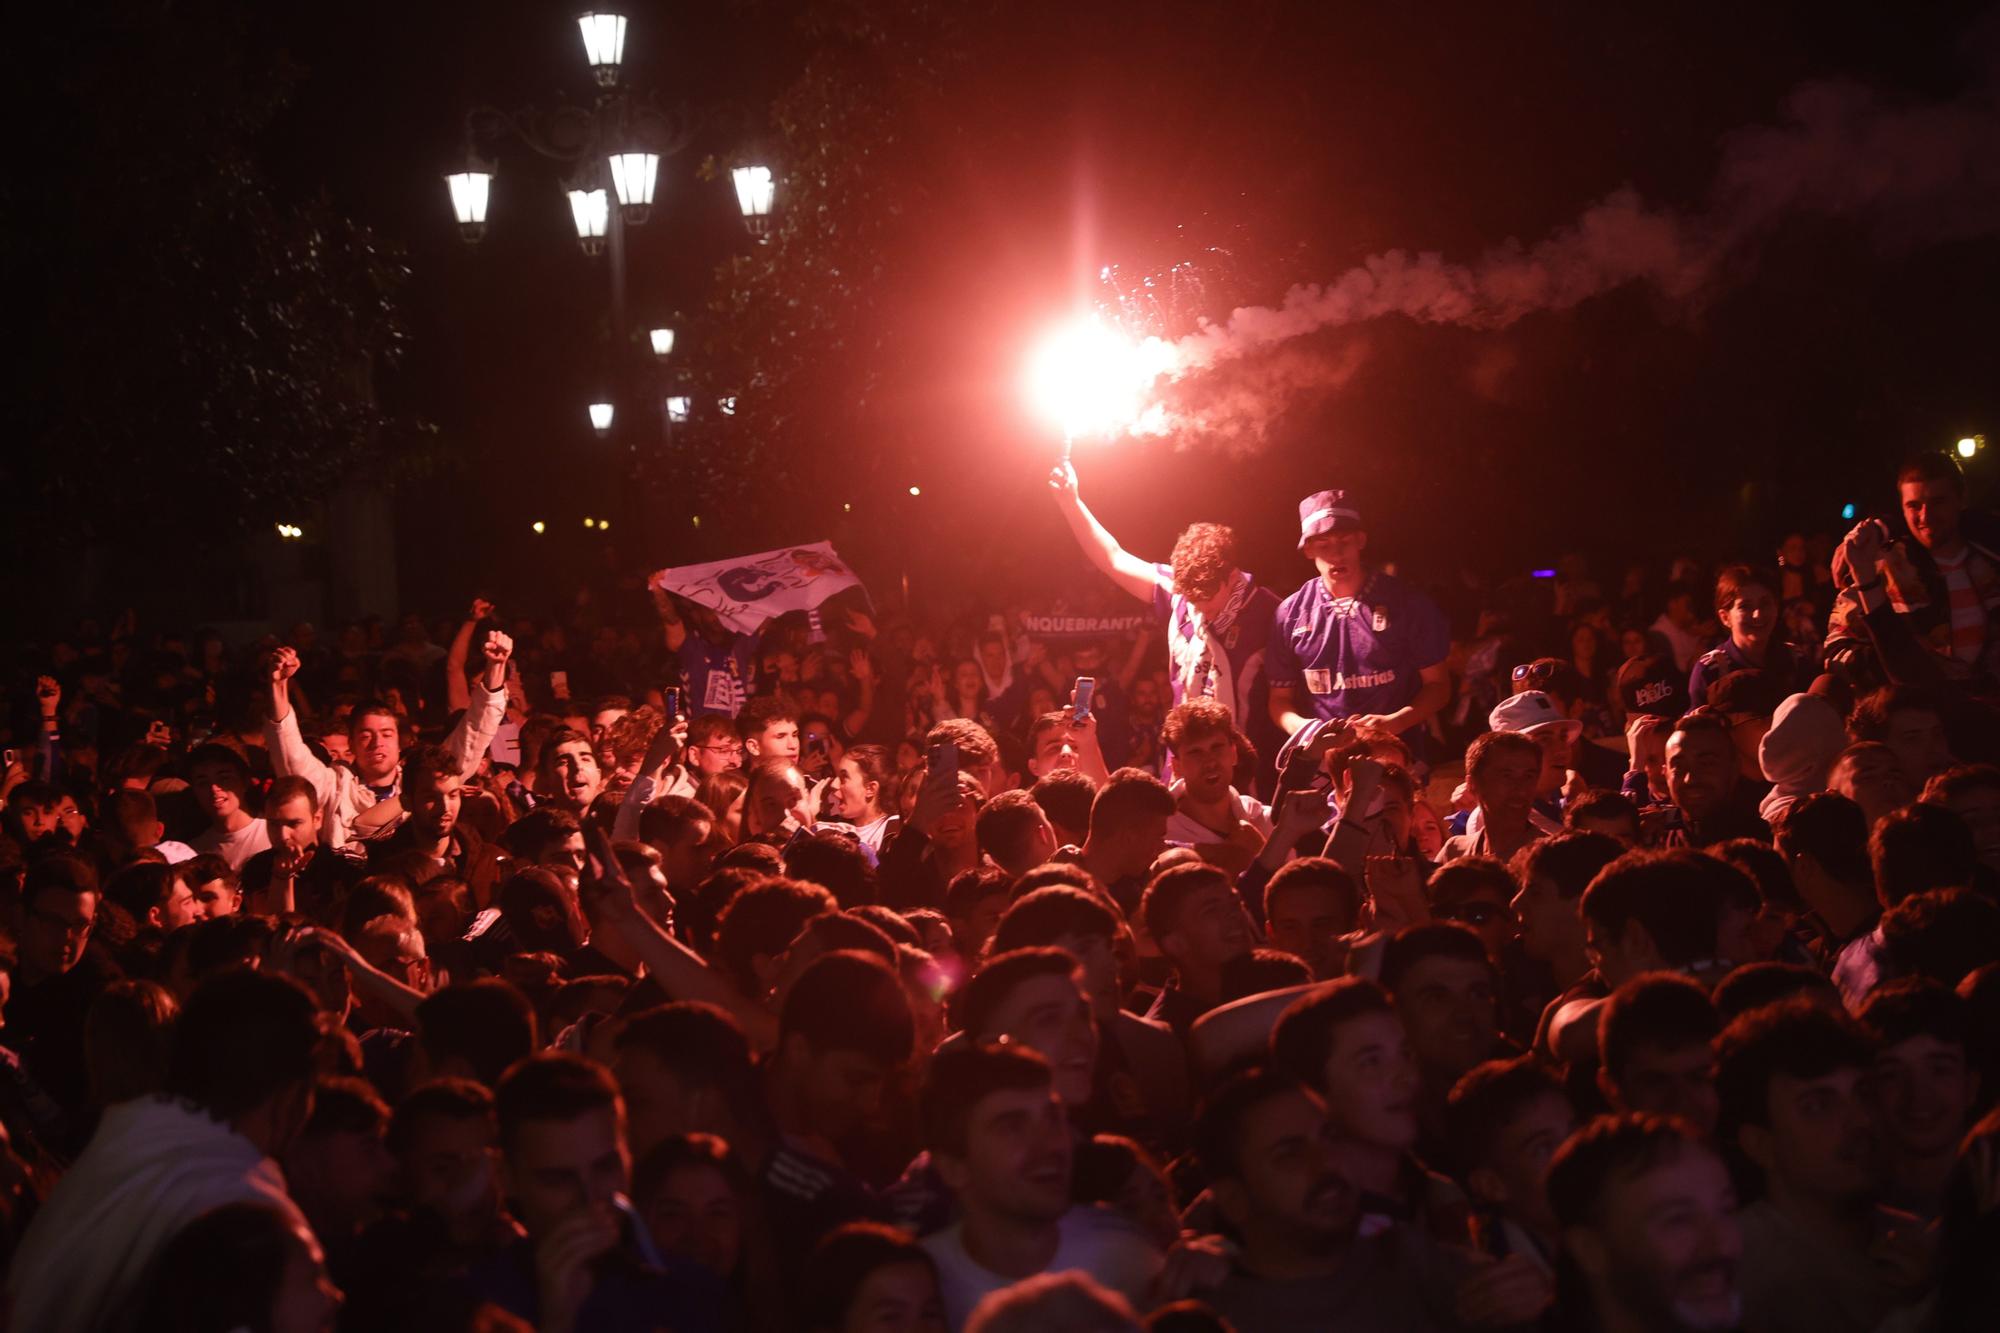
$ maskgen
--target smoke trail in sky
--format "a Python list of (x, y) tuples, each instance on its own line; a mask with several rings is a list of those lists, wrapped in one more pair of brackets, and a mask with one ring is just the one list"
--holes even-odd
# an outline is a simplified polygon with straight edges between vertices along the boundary
[[(1649, 207), (1633, 189), (1620, 188), (1585, 210), (1577, 219), (1530, 246), (1511, 242), (1469, 261), (1451, 261), (1436, 253), (1393, 250), (1370, 257), (1327, 283), (1295, 285), (1276, 305), (1241, 308), (1173, 343), (1173, 380), (1184, 379), (1318, 331), (1393, 315), (1428, 323), (1487, 330), (1502, 329), (1531, 314), (1565, 310), (1614, 289), (1642, 282), (1674, 302), (1698, 301), (1744, 270), (1759, 245), (1786, 219), (1811, 215), (1851, 220), (1889, 251), (2000, 232), (2000, 124), (1991, 85), (1952, 102), (1902, 106), (1854, 83), (1807, 84), (1788, 98), (1776, 123), (1737, 131), (1724, 139), (1718, 171), (1703, 208), (1685, 213)], [(1254, 444), (1269, 417), (1287, 406), (1276, 393), (1266, 400), (1262, 416), (1254, 408), (1257, 387), (1299, 386), (1299, 361), (1279, 375), (1250, 377), (1248, 387), (1230, 390), (1227, 412), (1202, 410), (1199, 391), (1169, 394), (1180, 404), (1151, 419), (1156, 430), (1190, 430)], [(1341, 381), (1353, 374), (1353, 363), (1325, 362)]]

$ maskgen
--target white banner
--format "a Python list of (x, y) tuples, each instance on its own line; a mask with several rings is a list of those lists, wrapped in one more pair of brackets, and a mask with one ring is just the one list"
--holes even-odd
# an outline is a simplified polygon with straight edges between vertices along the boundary
[(725, 627), (740, 633), (752, 633), (768, 620), (788, 612), (809, 610), (844, 589), (861, 587), (860, 581), (826, 541), (703, 564), (664, 569), (652, 575), (651, 585), (714, 610)]

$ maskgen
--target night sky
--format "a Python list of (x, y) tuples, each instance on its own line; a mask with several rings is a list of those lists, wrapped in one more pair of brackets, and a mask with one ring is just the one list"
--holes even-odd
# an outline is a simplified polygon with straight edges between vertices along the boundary
[[(894, 143), (846, 143), (903, 219), (861, 306), (828, 311), (830, 368), (883, 349), (866, 403), (830, 405), (772, 390), (775, 446), (829, 459), (852, 484), (770, 492), (692, 529), (686, 507), (656, 506), (628, 475), (642, 437), (594, 440), (582, 408), (605, 373), (606, 270), (578, 252), (553, 171), (517, 147), (502, 156), (487, 240), (461, 245), (442, 188), (466, 106), (589, 95), (579, 40), (566, 7), (510, 0), (362, 3), (260, 9), (261, 36), (305, 71), (267, 141), (267, 162), (293, 188), (316, 191), (406, 249), (411, 355), (381, 386), (388, 404), (438, 423), (444, 468), (398, 491), (405, 600), (445, 603), (482, 573), (558, 587), (611, 545), (581, 528), (583, 514), (616, 515), (617, 558), (648, 565), (830, 535), (881, 574), (916, 537), (932, 570), (973, 567), (1040, 587), (1074, 567), (1041, 481), (1055, 444), (1020, 408), (1019, 369), (1029, 340), (1074, 301), (1113, 295), (1094, 276), (1111, 264), (1125, 284), (1187, 264), (1153, 318), (1169, 336), (1399, 247), (1469, 261), (1512, 239), (1530, 246), (1621, 186), (1659, 210), (1700, 214), (1733, 131), (1782, 119), (1787, 97), (1813, 81), (1851, 80), (1891, 106), (1965, 102), (1994, 124), (2000, 33), (1991, 5), (1691, 4), (1672, 6), (1258, 3), (966, 4), (938, 87), (892, 43), (853, 97), (888, 109)], [(1978, 429), (2000, 442), (1994, 226), (1936, 227), (1888, 217), (1796, 217), (1737, 253), (1696, 300), (1674, 300), (1641, 283), (1500, 329), (1450, 328), (1390, 316), (1302, 337), (1228, 384), (1261, 396), (1259, 444), (1194, 436), (1080, 447), (1085, 495), (1132, 548), (1162, 558), (1175, 530), (1197, 517), (1237, 524), (1258, 571), (1285, 588), (1306, 573), (1291, 553), (1298, 496), (1327, 484), (1356, 492), (1379, 551), (1437, 580), (1468, 564), (1499, 577), (1577, 547), (1602, 556), (1761, 553), (1789, 526), (1834, 527), (1842, 502), (1882, 508), (1897, 457)], [(750, 251), (725, 179), (695, 180), (701, 158), (784, 141), (767, 114), (826, 42), (800, 4), (637, 4), (631, 10), (630, 77), (701, 111), (697, 141), (664, 166), (655, 218), (632, 236), (632, 320), (676, 312), (697, 338), (721, 260)], [(938, 6), (859, 2), (821, 13), (873, 15), (924, 40)], [(1183, 385), (1191, 403), (1225, 383)]]

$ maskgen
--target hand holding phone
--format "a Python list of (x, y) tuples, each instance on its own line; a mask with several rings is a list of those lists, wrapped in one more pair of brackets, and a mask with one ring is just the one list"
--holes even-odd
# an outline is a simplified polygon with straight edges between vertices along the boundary
[(959, 765), (959, 753), (955, 745), (947, 742), (931, 746), (928, 756), (926, 784), (956, 787)]
[(1079, 676), (1075, 682), (1072, 695), (1072, 725), (1082, 726), (1092, 715), (1092, 704), (1094, 696), (1095, 681), (1093, 677)]

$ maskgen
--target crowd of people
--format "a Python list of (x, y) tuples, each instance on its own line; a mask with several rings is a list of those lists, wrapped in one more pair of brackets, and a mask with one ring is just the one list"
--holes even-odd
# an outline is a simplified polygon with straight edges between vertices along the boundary
[(476, 597), (452, 623), (353, 621), (328, 640), (303, 624), (253, 643), (92, 621), (16, 652), (0, 854), (0, 1227), (7, 1328), (27, 1331), (670, 1330), (674, 1333), (1271, 1333), (1299, 1329), (1956, 1333), (2000, 1320), (2000, 559), (1953, 459), (1918, 455), (1895, 475), (1896, 519), (1864, 519), (1839, 538), (1786, 537), (1774, 563), (1592, 573), (1588, 562), (1423, 591), (1371, 558), (1360, 499), (1322, 490), (1298, 506), (1301, 586), (1282, 598), (1239, 566), (1228, 528), (1193, 522), (1161, 564), (1129, 553), (1092, 513), (1067, 462), (1050, 475), (1053, 500), (1113, 598), (1058, 610), (877, 608), (852, 590), (745, 635), (659, 584), (593, 590), (539, 621)]

